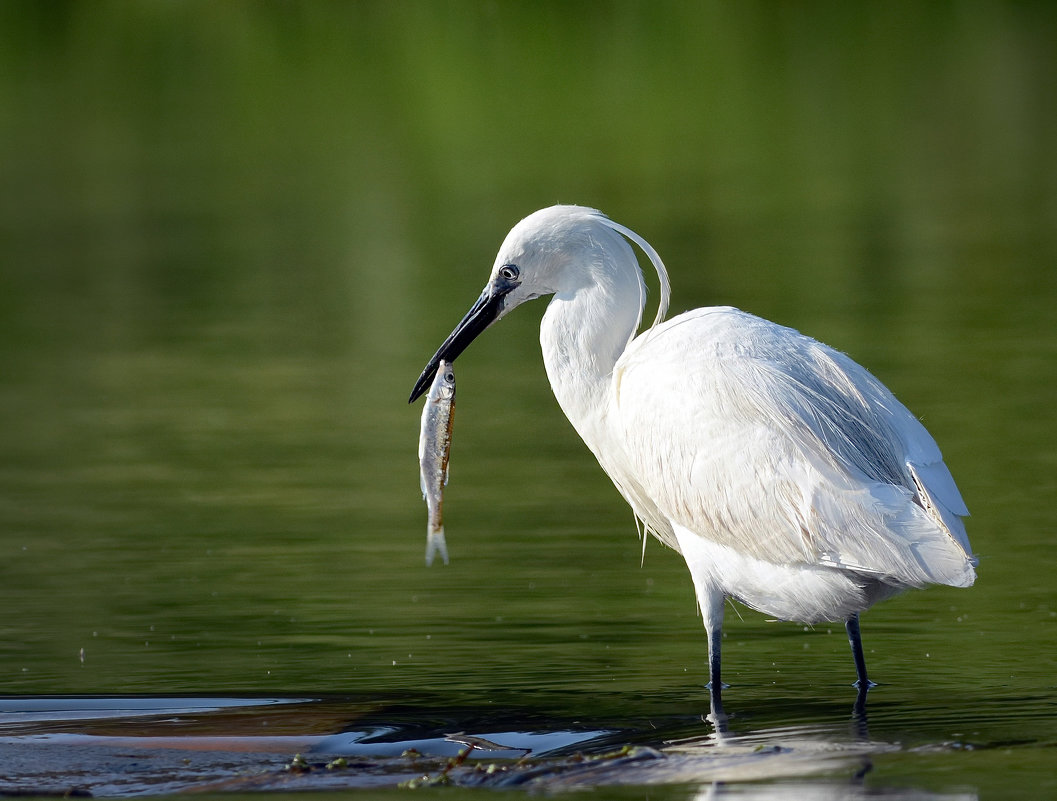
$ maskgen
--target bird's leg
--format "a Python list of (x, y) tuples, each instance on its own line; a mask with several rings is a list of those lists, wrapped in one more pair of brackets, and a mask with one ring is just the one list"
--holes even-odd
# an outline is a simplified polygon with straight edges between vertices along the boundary
[(706, 686), (715, 694), (719, 694), (723, 686), (721, 679), (721, 649), (722, 629), (724, 614), (724, 596), (720, 593), (701, 587), (697, 587), (699, 604), (707, 634), (709, 659), (709, 682)]
[(861, 638), (858, 614), (853, 614), (846, 621), (846, 629), (853, 655), (857, 675), (857, 679), (853, 686), (858, 688), (863, 705), (865, 705), (865, 693), (876, 683), (870, 681), (867, 674)]
[(721, 651), (721, 628), (708, 629), (709, 670), (710, 682), (706, 685), (710, 692), (711, 712), (709, 716), (718, 733), (725, 733), (727, 729), (727, 716), (724, 710), (722, 700), (722, 690), (724, 686), (721, 679), (720, 655)]
[(723, 709), (722, 698), (722, 690), (724, 686), (721, 676), (721, 645), (724, 610), (724, 597), (719, 593), (712, 593), (699, 599), (701, 609), (705, 624), (708, 643), (709, 665), (709, 681), (706, 687), (710, 690), (711, 710), (711, 719), (719, 731), (726, 731), (726, 715)]
[(721, 643), (725, 596), (712, 577), (712, 565), (700, 551), (700, 536), (673, 523), (673, 529), (683, 555), (686, 560), (693, 582), (699, 610), (706, 630), (709, 658), (709, 681), (706, 686), (710, 692), (712, 713), (710, 717), (718, 731), (725, 728), (726, 716), (722, 708)]
[(721, 679), (721, 644), (722, 634), (721, 627), (709, 627), (707, 631), (709, 662), (709, 681), (706, 686), (717, 698), (724, 686)]

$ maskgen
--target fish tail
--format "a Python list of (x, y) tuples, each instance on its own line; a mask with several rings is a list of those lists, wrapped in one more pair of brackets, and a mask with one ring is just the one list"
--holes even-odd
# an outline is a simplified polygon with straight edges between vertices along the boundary
[(431, 525), (427, 531), (427, 544), (425, 561), (427, 566), (431, 565), (436, 554), (439, 553), (444, 564), (449, 564), (449, 559), (444, 532), (443, 525), (434, 530)]

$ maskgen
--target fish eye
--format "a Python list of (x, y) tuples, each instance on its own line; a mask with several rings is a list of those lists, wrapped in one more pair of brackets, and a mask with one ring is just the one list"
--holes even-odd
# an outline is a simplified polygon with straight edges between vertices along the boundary
[(513, 281), (518, 279), (520, 272), (518, 267), (512, 264), (508, 264), (501, 267), (498, 272), (498, 275), (506, 280)]

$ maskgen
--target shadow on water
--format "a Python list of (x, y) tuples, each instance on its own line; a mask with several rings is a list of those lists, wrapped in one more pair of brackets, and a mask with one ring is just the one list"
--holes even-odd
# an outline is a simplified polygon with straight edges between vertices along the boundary
[[(905, 745), (868, 736), (865, 713), (856, 705), (851, 714), (836, 703), (814, 718), (833, 722), (752, 727), (735, 712), (715, 727), (705, 715), (637, 721), (619, 720), (543, 719), (537, 710), (507, 706), (451, 707), (438, 698), (398, 699), (261, 697), (20, 697), (0, 701), (0, 795), (63, 795), (122, 796), (197, 791), (321, 790), (445, 786), (505, 788), (556, 791), (619, 786), (698, 787), (699, 796), (853, 798), (867, 795), (867, 779), (876, 759), (905, 750)], [(884, 797), (912, 798), (974, 798), (976, 793), (935, 794), (905, 790)], [(956, 743), (933, 747), (956, 751)]]

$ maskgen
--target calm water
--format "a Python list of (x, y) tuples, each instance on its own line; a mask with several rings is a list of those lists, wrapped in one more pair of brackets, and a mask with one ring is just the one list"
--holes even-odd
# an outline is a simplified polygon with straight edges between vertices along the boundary
[[(1053, 575), (1057, 378), (1057, 13), (1046, 3), (886, 6), (735, 4), (7, 3), (0, 11), (0, 622), (0, 791), (86, 788), (98, 795), (213, 790), (380, 788), (443, 769), (459, 730), (516, 750), (473, 754), (448, 777), (461, 786), (611, 787), (606, 793), (649, 796), (1001, 798), (1057, 795), (1051, 755), (1057, 740), (1057, 597)], [(674, 310), (729, 303), (798, 328), (850, 353), (887, 383), (935, 434), (973, 512), (968, 532), (981, 559), (977, 586), (904, 595), (865, 614), (862, 628), (875, 689), (867, 722), (851, 717), (853, 669), (842, 627), (772, 624), (748, 609), (727, 615), (725, 665), (732, 733), (719, 741), (705, 720), (705, 639), (682, 560), (651, 541), (643, 557), (630, 513), (555, 405), (543, 372), (536, 331), (543, 304), (527, 306), (475, 344), (460, 361), (460, 401), (446, 514), (452, 565), (427, 569), (416, 459), (419, 408), (405, 402), (421, 366), (479, 292), (501, 238), (519, 217), (558, 200), (596, 206), (648, 238), (669, 264)], [(283, 772), (299, 750), (314, 765), (344, 754), (359, 770)], [(613, 757), (600, 768), (575, 762), (577, 752)]]

